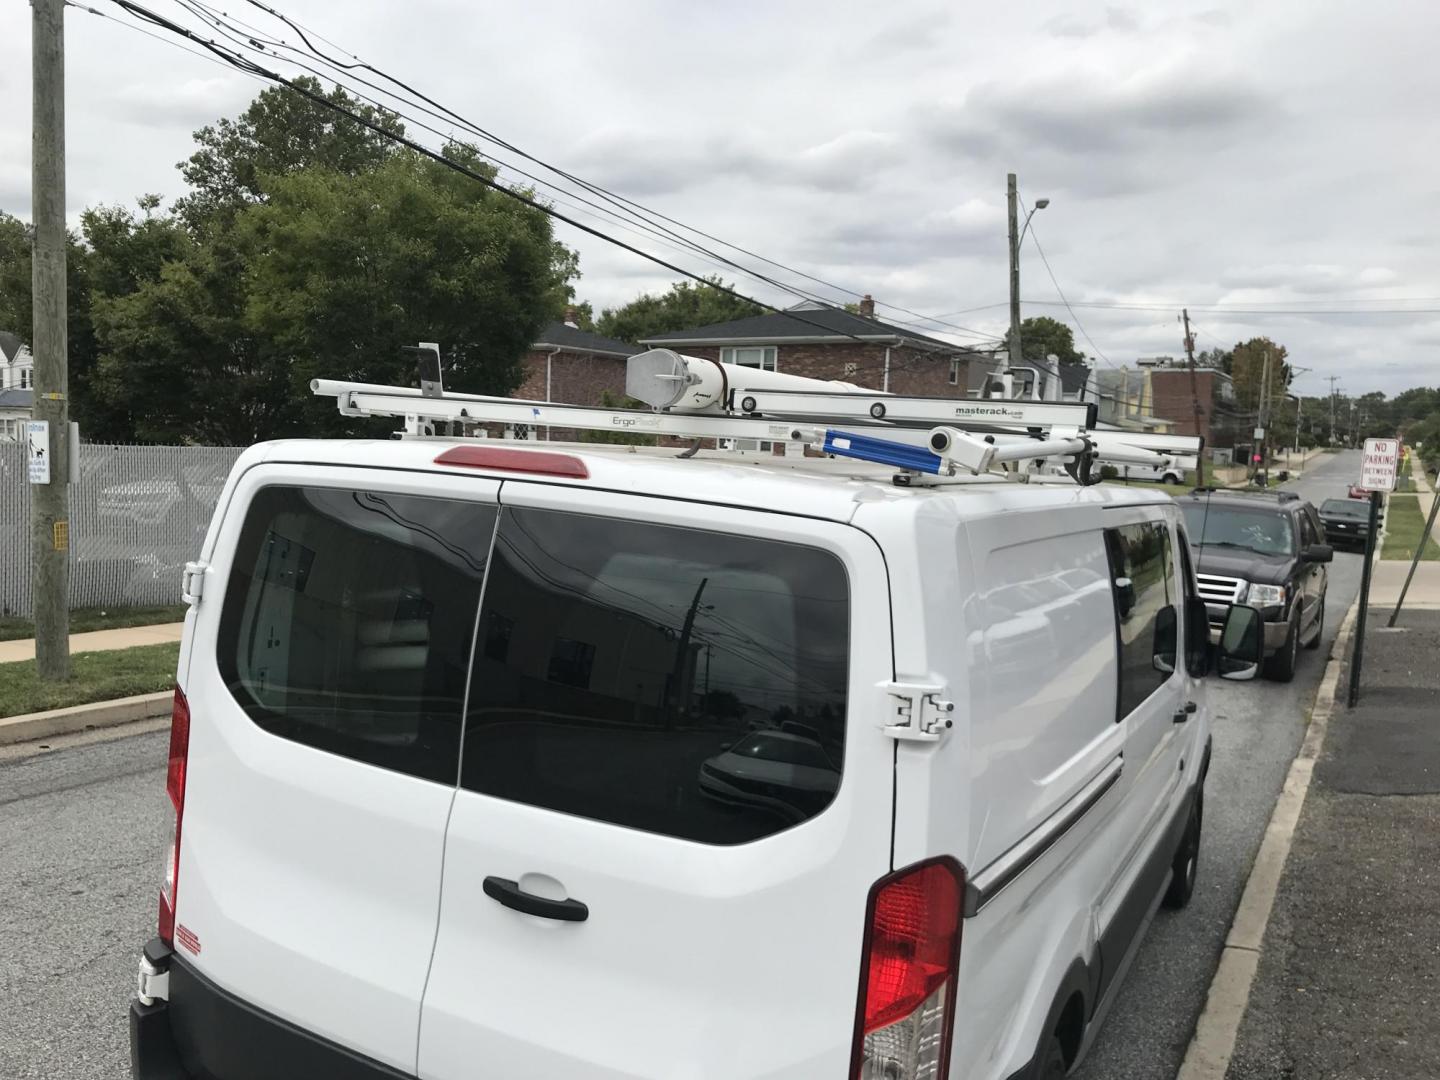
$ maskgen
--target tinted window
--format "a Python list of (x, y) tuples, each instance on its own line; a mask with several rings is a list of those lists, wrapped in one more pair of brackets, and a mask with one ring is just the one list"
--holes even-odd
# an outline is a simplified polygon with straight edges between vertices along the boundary
[(1303, 511), (1299, 515), (1299, 522), (1301, 545), (1302, 549), (1318, 542), (1317, 532), (1307, 513)]
[(819, 812), (834, 796), (843, 755), (848, 659), (849, 584), (837, 558), (812, 548), (739, 536), (521, 508), (503, 512), (480, 620), (489, 635), (475, 662), (464, 747), (463, 785), (474, 791), (620, 825), (708, 843), (740, 843), (776, 832)]
[(1287, 515), (1273, 510), (1253, 509), (1211, 504), (1207, 501), (1187, 501), (1182, 504), (1190, 540), (1193, 545), (1231, 547), (1268, 555), (1289, 555), (1294, 553), (1294, 535)]
[(1115, 597), (1119, 636), (1119, 716), (1127, 716), (1167, 680), (1175, 667), (1177, 639), (1172, 553), (1169, 528), (1163, 523), (1145, 523), (1109, 529), (1106, 534)]
[(1187, 672), (1197, 678), (1204, 678), (1209, 672), (1209, 652), (1210, 642), (1208, 613), (1203, 600), (1199, 595), (1194, 571), (1187, 545), (1182, 542), (1179, 546), (1179, 554), (1182, 567), (1181, 596), (1181, 608), (1187, 612), (1185, 649)]
[(467, 668), (486, 556), (494, 528), (494, 509), (444, 500), (335, 489), (270, 487), (256, 494), (242, 531), (222, 613), (218, 657), (220, 671), (236, 700), (258, 725), (280, 736), (362, 761), (453, 784), (458, 773), (458, 737)]

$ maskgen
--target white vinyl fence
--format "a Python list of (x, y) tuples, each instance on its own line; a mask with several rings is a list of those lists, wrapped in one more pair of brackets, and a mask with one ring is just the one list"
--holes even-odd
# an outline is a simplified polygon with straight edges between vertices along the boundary
[[(71, 607), (174, 604), (180, 601), (180, 580), (183, 563), (196, 558), (227, 475), (243, 448), (81, 445), (79, 479), (70, 493)], [(0, 614), (29, 614), (31, 610), (30, 570), (30, 491), (26, 475), (25, 446), (0, 442)]]

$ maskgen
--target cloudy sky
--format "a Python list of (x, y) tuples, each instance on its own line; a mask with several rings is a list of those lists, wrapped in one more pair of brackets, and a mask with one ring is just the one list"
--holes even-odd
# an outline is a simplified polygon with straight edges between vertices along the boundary
[[(1178, 307), (1189, 304), (1201, 349), (1266, 332), (1289, 348), (1304, 393), (1324, 393), (1333, 373), (1350, 393), (1440, 384), (1440, 62), (1440, 5), (1427, 0), (1197, 0), (1124, 5), (1016, 0), (1006, 4), (649, 0), (532, 0), (524, 5), (483, 0), (278, 0), (282, 11), (528, 151), (681, 221), (855, 293), (872, 292), (885, 316), (914, 322), (900, 307), (964, 327), (927, 326), (962, 341), (999, 336), (1006, 320), (1005, 172), (1017, 171), (1024, 197), (1052, 200), (1032, 224), (1059, 288), (1028, 241), (1022, 263), (1026, 312), (1076, 320), (1060, 303), (1060, 291), (1076, 306), (1083, 350), (1116, 365), (1181, 350)], [(174, 164), (188, 153), (193, 128), (238, 111), (262, 88), (255, 81), (73, 7), (68, 13), (69, 211), (154, 191), (171, 198), (183, 190)], [(29, 5), (0, 6), (0, 209), (29, 216)], [(562, 226), (581, 254), (580, 296), (600, 308), (667, 285), (675, 275)], [(581, 219), (703, 273), (717, 268), (587, 216)], [(741, 288), (783, 305), (795, 298), (726, 269)], [(242, 0), (209, 1), (250, 22), (277, 26)], [(763, 265), (759, 268), (837, 301), (854, 297)], [(175, 0), (151, 0), (156, 11), (182, 16)], [(123, 19), (107, 0), (87, 1)]]

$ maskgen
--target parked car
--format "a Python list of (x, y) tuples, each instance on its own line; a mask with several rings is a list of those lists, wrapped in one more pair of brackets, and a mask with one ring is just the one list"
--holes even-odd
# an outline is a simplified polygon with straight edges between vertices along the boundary
[(1226, 489), (1199, 489), (1176, 500), (1184, 514), (1195, 556), (1200, 591), (1210, 605), (1213, 635), (1217, 637), (1229, 604), (1244, 603), (1259, 609), (1264, 623), (1265, 674), (1269, 678), (1286, 683), (1294, 677), (1300, 648), (1317, 649), (1322, 639), (1329, 564), (1334, 551), (1325, 541), (1325, 530), (1313, 505), (1296, 494), (1282, 490), (1262, 492)]
[(1324, 500), (1318, 511), (1323, 526), (1326, 539), (1334, 546), (1350, 546), (1362, 550), (1366, 547), (1369, 531), (1370, 508), (1367, 501), (1362, 502), (1352, 498)]
[[(895, 488), (891, 469), (852, 461), (677, 459), (667, 449), (522, 447), (426, 440), (264, 443), (238, 460), (185, 586), (193, 605), (180, 655), (166, 786), (174, 817), (155, 938), (145, 947), (130, 1020), (133, 1075), (151, 1078), (604, 1078), (779, 1080), (1059, 1077), (1078, 1064), (1159, 902), (1183, 908), (1196, 888), (1210, 747), (1209, 620), (1175, 502), (1147, 489), (979, 483)], [(1241, 603), (1228, 611), (1215, 661), (1224, 678), (1253, 678), (1261, 661), (1260, 613)]]

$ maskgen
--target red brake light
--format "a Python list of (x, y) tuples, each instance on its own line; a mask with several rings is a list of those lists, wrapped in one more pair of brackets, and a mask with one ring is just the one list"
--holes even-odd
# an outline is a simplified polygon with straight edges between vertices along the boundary
[[(942, 857), (911, 866), (876, 883), (869, 898), (857, 1012), (852, 1077), (872, 1075), (876, 1049), (908, 1042), (910, 1028), (917, 1037), (922, 1029), (936, 1038), (925, 1038), (936, 1071), (925, 1075), (944, 1076), (949, 1052), (960, 950), (965, 881), (964, 870), (952, 858)], [(873, 1075), (892, 1075), (884, 1067)]]
[(504, 471), (526, 472), (581, 479), (589, 478), (588, 469), (582, 459), (571, 455), (542, 451), (519, 450), (479, 445), (463, 445), (446, 450), (435, 458), (436, 464), (482, 468)]
[(158, 936), (168, 945), (173, 945), (181, 831), (187, 774), (190, 715), (187, 699), (178, 686), (174, 694), (172, 709), (172, 724), (167, 769), (166, 790), (175, 812), (175, 826), (172, 842), (166, 855), (165, 876), (159, 899), (158, 922)]

